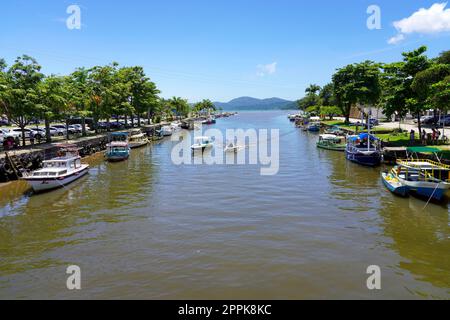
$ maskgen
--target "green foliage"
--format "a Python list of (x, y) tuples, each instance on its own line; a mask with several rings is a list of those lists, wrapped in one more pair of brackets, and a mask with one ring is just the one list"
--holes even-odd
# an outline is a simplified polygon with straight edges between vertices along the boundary
[(338, 70), (333, 76), (334, 92), (336, 99), (337, 105), (346, 119), (346, 123), (349, 123), (351, 108), (358, 103), (376, 105), (379, 100), (381, 92), (380, 75), (380, 65), (370, 61), (366, 61), (361, 63), (348, 65)]
[(320, 109), (320, 116), (324, 117), (328, 117), (331, 120), (336, 116), (342, 115), (341, 109), (336, 106), (321, 106)]

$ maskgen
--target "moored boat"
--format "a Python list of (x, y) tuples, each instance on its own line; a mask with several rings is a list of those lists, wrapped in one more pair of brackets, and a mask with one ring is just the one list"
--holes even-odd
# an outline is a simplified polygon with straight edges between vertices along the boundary
[(320, 123), (315, 122), (313, 123), (312, 123), (307, 126), (307, 130), (310, 132), (320, 132), (321, 127), (320, 124)]
[(170, 126), (163, 126), (160, 131), (160, 134), (165, 137), (172, 136), (173, 132), (173, 128)]
[(110, 134), (110, 142), (107, 146), (107, 149), (105, 155), (107, 161), (114, 162), (123, 161), (128, 159), (130, 155), (129, 133), (125, 132), (119, 132)]
[(79, 149), (73, 145), (61, 146), (56, 158), (43, 162), (43, 168), (35, 171), (30, 174), (26, 174), (22, 179), (28, 182), (35, 192), (41, 192), (56, 189), (67, 185), (82, 177), (88, 173), (89, 165), (81, 163), (81, 158), (79, 154)]
[(200, 151), (204, 151), (213, 147), (214, 145), (210, 137), (196, 137), (194, 138), (195, 142), (191, 147), (191, 148), (193, 152)]
[(148, 144), (149, 142), (148, 137), (144, 134), (138, 129), (134, 129), (136, 130), (132, 130), (130, 133), (129, 145), (131, 149), (142, 147)]
[(381, 153), (379, 141), (376, 137), (367, 133), (364, 133), (357, 136), (349, 136), (347, 139), (346, 154), (346, 158), (350, 161), (365, 166), (375, 167), (381, 165)]
[(441, 201), (447, 193), (450, 188), (450, 166), (441, 163), (426, 159), (420, 160), (399, 160), (396, 167), (391, 172), (401, 183), (407, 187), (409, 192), (421, 197), (427, 198), (430, 200)]
[(404, 197), (408, 196), (408, 186), (402, 183), (398, 177), (395, 169), (392, 169), (392, 171), (388, 173), (384, 172), (381, 175), (383, 183), (389, 191), (390, 191), (394, 194)]
[(317, 147), (323, 149), (344, 152), (346, 148), (346, 144), (343, 141), (344, 137), (339, 137), (335, 135), (328, 134), (324, 134), (319, 137), (319, 141), (317, 143)]

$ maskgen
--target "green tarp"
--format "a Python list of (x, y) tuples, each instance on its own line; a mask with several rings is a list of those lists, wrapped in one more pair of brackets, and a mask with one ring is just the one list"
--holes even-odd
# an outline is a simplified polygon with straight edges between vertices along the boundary
[(413, 153), (438, 153), (443, 152), (439, 149), (434, 147), (411, 147), (407, 148), (407, 151)]

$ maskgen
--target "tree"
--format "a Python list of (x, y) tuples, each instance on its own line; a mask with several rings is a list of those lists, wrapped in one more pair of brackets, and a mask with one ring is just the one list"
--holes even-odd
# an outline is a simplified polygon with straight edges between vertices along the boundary
[(3, 89), (0, 93), (1, 106), (4, 113), (8, 116), (9, 120), (18, 126), (22, 132), (22, 144), (25, 145), (25, 127), (30, 124), (34, 117), (38, 116), (38, 111), (36, 107), (39, 99), (38, 86), (44, 76), (40, 71), (41, 67), (35, 59), (27, 55), (23, 55), (15, 60), (15, 62), (3, 76)]
[(449, 50), (442, 52), (437, 59), (437, 63), (441, 64), (445, 64), (450, 65), (450, 50)]
[(204, 100), (194, 105), (193, 111), (197, 113), (202, 113), (206, 112), (208, 115), (212, 112), (210, 111), (216, 111), (216, 107), (215, 106), (210, 100), (206, 99), (204, 99)]
[(171, 109), (174, 110), (178, 117), (187, 117), (189, 114), (190, 110), (190, 106), (187, 100), (183, 99), (179, 97), (174, 97), (168, 101), (169, 105), (173, 108)]
[(418, 73), (425, 70), (429, 67), (431, 62), (429, 60), (424, 54), (427, 50), (427, 46), (422, 46), (417, 49), (410, 52), (402, 53), (404, 62), (402, 69), (403, 77), (402, 92), (405, 102), (410, 112), (416, 115), (418, 122), (418, 126), (419, 132), (422, 132), (421, 125), (421, 116), (423, 111), (427, 108), (426, 101), (421, 93), (413, 90), (412, 85), (415, 78)]
[(92, 114), (89, 109), (90, 101), (90, 90), (88, 80), (89, 71), (84, 68), (77, 68), (67, 79), (67, 86), (70, 86), (70, 90), (71, 94), (68, 98), (68, 102), (74, 106), (76, 111), (76, 115), (81, 116), (82, 134), (84, 136), (86, 136), (86, 124), (85, 119)]
[(381, 91), (380, 82), (380, 65), (370, 61), (366, 61), (361, 63), (349, 65), (337, 71), (333, 76), (334, 92), (336, 99), (337, 105), (345, 117), (346, 125), (350, 122), (350, 116), (351, 108), (358, 103), (363, 104), (369, 104), (374, 105), (378, 103)]
[(50, 127), (50, 120), (60, 119), (64, 109), (66, 105), (66, 97), (69, 95), (65, 92), (64, 77), (60, 77), (52, 75), (44, 79), (39, 85), (39, 108), (42, 115), (45, 121), (46, 142), (51, 142)]
[(330, 120), (334, 119), (332, 118), (341, 114), (341, 109), (335, 106), (323, 106), (321, 107), (320, 108), (320, 116), (325, 117), (329, 117)]
[(329, 83), (323, 87), (320, 91), (319, 96), (319, 104), (322, 106), (335, 106), (336, 104), (336, 100), (334, 94), (334, 90), (333, 83)]
[(322, 88), (318, 85), (314, 84), (310, 84), (308, 88), (306, 88), (305, 92), (308, 96), (309, 95), (317, 96), (317, 91), (318, 93), (321, 89)]

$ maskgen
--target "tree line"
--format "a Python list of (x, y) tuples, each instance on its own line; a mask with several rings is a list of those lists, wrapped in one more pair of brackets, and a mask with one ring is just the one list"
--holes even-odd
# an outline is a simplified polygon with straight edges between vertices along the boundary
[(81, 119), (82, 135), (86, 137), (86, 118), (92, 118), (95, 131), (98, 132), (98, 122), (104, 118), (109, 123), (112, 118), (125, 117), (125, 125), (129, 121), (133, 124), (136, 118), (139, 127), (144, 116), (150, 124), (150, 119), (158, 123), (163, 119), (172, 119), (176, 117), (186, 117), (192, 112), (202, 113), (206, 110), (215, 110), (213, 103), (206, 99), (191, 107), (186, 98), (174, 97), (170, 100), (159, 97), (160, 91), (146, 74), (141, 66), (121, 67), (116, 62), (103, 66), (95, 66), (91, 68), (78, 68), (71, 74), (62, 76), (58, 75), (45, 76), (41, 71), (41, 65), (32, 57), (24, 55), (17, 58), (11, 66), (7, 65), (4, 59), (0, 59), (0, 112), (6, 115), (9, 121), (22, 129), (23, 144), (25, 144), (25, 138), (24, 129), (36, 119), (45, 120), (46, 141), (51, 142), (50, 125), (52, 121), (65, 121), (69, 126), (69, 119), (76, 117)]
[(422, 46), (415, 50), (402, 53), (402, 61), (390, 63), (379, 63), (372, 61), (367, 61), (351, 64), (337, 70), (332, 77), (332, 81), (322, 88), (317, 85), (310, 85), (306, 90), (306, 96), (298, 102), (299, 108), (306, 111), (318, 113), (322, 115), (340, 115), (344, 116), (348, 125), (352, 107), (359, 106), (372, 106), (381, 108), (387, 117), (396, 116), (401, 119), (409, 113), (417, 117), (420, 133), (421, 131), (421, 123), (420, 118), (425, 110), (434, 110), (435, 114), (440, 111), (446, 113), (450, 105), (450, 50), (442, 52), (438, 57), (432, 59), (426, 56), (427, 47)]

